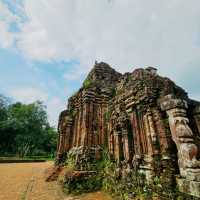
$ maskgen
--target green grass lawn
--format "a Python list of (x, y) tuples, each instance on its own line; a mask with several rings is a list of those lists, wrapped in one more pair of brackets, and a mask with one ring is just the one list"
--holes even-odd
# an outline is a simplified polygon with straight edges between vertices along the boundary
[(34, 160), (32, 161), (36, 160), (40, 160), (53, 161), (55, 158), (52, 156), (47, 156), (49, 155), (45, 156), (31, 156), (19, 157), (14, 155), (12, 156), (0, 156), (0, 161), (2, 160), (6, 161), (4, 160)]

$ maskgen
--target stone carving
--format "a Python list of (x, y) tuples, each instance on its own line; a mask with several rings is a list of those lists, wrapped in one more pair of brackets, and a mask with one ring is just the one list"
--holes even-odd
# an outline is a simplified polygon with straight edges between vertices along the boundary
[(200, 161), (197, 160), (198, 151), (199, 151), (197, 146), (194, 142), (194, 136), (192, 131), (190, 127), (189, 126), (189, 119), (187, 118), (186, 109), (188, 108), (187, 103), (186, 101), (179, 99), (174, 99), (171, 95), (167, 95), (161, 105), (161, 106), (163, 110), (166, 110), (169, 117), (169, 123), (172, 136), (173, 139), (176, 144), (178, 151), (178, 160), (180, 171), (181, 176), (189, 179), (194, 180), (200, 181)]
[(200, 106), (200, 105), (197, 105), (194, 110), (193, 113), (197, 127), (198, 128), (198, 132), (199, 134), (198, 134), (200, 138)]
[(112, 69), (108, 64), (95, 62), (95, 64), (79, 91), (69, 99), (67, 109), (61, 113), (58, 127), (59, 137), (58, 139), (57, 162), (62, 164), (65, 156), (71, 152), (75, 152), (76, 156), (76, 161), (80, 168), (84, 168), (85, 162), (100, 158), (100, 152), (103, 147), (108, 149), (111, 158), (117, 162), (122, 171), (127, 170), (129, 171), (135, 168), (146, 176), (147, 181), (151, 182), (155, 176), (164, 176), (171, 175), (166, 180), (170, 180), (172, 174), (177, 177), (177, 183), (181, 191), (200, 197), (200, 164), (199, 160), (200, 156), (200, 103), (189, 99), (186, 92), (169, 79), (159, 76), (156, 69), (152, 67), (144, 69), (137, 69), (130, 73), (121, 74)]
[[(199, 150), (197, 146), (194, 141), (194, 135), (190, 127), (189, 126), (189, 120), (187, 116), (186, 110), (188, 109), (188, 106), (186, 101), (182, 99), (178, 99), (172, 95), (165, 96), (161, 104), (161, 109), (166, 110), (169, 117), (169, 123), (172, 136), (172, 138), (176, 144), (178, 151), (178, 161), (180, 172), (180, 176), (185, 179), (191, 181), (192, 180), (194, 185), (195, 183), (194, 181), (197, 181), (196, 184), (200, 186), (200, 162), (197, 157), (198, 155)], [(200, 194), (200, 190), (195, 192)]]

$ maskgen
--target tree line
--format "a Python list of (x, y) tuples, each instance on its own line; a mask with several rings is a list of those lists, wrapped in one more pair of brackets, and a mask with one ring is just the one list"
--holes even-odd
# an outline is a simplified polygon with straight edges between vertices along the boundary
[(28, 104), (24, 104), (20, 102), (11, 103), (10, 99), (0, 94), (0, 155), (10, 155), (10, 154), (22, 157), (38, 155), (42, 156), (47, 155), (54, 154), (56, 150), (56, 146), (57, 134), (55, 128), (50, 126), (47, 115), (46, 108), (42, 102), (38, 101)]

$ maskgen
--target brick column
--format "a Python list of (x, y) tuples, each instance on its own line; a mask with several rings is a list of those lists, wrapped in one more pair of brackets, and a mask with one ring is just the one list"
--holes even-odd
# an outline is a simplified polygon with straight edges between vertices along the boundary
[(181, 99), (177, 99), (177, 98), (171, 95), (166, 95), (161, 102), (161, 109), (167, 112), (169, 118), (169, 122), (172, 138), (176, 145), (178, 150), (178, 164), (179, 166), (181, 179), (177, 179), (178, 181), (179, 189), (183, 192), (191, 193), (193, 195), (200, 197), (200, 162), (197, 158), (198, 150), (197, 146), (194, 142), (194, 136), (192, 131), (189, 126), (189, 120), (187, 116), (187, 110), (188, 106), (186, 101)]

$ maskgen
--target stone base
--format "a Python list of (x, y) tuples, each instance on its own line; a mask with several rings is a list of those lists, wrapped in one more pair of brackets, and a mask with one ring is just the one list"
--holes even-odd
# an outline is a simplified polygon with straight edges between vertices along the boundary
[(188, 170), (187, 175), (187, 179), (190, 180), (194, 180), (195, 181), (200, 182), (200, 169), (190, 169), (192, 170)]
[(152, 183), (153, 181), (153, 177), (155, 177), (155, 174), (153, 164), (153, 157), (151, 156), (145, 155), (147, 156), (144, 156), (143, 160), (143, 164), (141, 165), (139, 165), (139, 171), (140, 173), (145, 175), (147, 183)]
[(70, 157), (74, 159), (75, 168), (78, 170), (87, 170), (85, 171), (90, 170), (87, 168), (91, 165), (88, 165), (94, 163), (94, 161), (99, 160), (101, 157), (101, 150), (100, 146), (95, 146), (91, 147), (85, 146), (78, 146), (80, 147), (75, 147), (71, 148), (69, 152), (68, 153), (68, 157)]
[(183, 178), (179, 178), (175, 179), (177, 180), (178, 187), (180, 192), (189, 194), (193, 196), (198, 197), (200, 198), (200, 182), (195, 181), (191, 181)]

